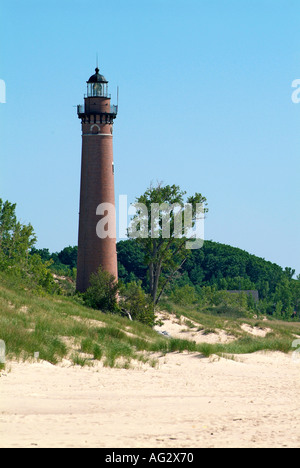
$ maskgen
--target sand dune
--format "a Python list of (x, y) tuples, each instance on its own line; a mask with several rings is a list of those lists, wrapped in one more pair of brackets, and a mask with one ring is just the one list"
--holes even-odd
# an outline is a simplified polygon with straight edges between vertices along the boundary
[(234, 360), (203, 358), (195, 354), (172, 354), (159, 358), (159, 368), (143, 367), (132, 369), (113, 369), (101, 367), (83, 368), (71, 366), (67, 363), (59, 366), (53, 366), (46, 362), (28, 363), (10, 363), (0, 378), (0, 447), (89, 447), (130, 448), (147, 447), (151, 448), (236, 447), (300, 447), (300, 410), (299, 406), (300, 382), (300, 362), (293, 360), (292, 356), (279, 353), (257, 353), (252, 355), (239, 356)]
[(153, 328), (162, 334), (165, 330), (171, 337), (176, 338), (185, 339), (193, 341), (197, 343), (228, 343), (236, 338), (230, 335), (225, 331), (220, 329), (216, 330), (212, 333), (207, 334), (200, 328), (204, 328), (200, 324), (191, 320), (188, 320), (189, 323), (194, 325), (193, 328), (186, 325), (186, 318), (182, 316), (179, 319), (173, 314), (161, 312), (157, 314), (157, 319), (161, 320), (161, 325), (157, 325)]

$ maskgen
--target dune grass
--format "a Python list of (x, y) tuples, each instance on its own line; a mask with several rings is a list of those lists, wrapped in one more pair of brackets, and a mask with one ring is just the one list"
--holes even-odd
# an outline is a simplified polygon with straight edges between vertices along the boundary
[(132, 359), (146, 361), (145, 351), (151, 353), (160, 349), (166, 352), (165, 339), (150, 328), (138, 322), (132, 322), (117, 315), (107, 314), (83, 306), (76, 298), (56, 296), (39, 296), (32, 292), (25, 289), (20, 285), (16, 286), (10, 279), (1, 273), (0, 278), (0, 338), (6, 343), (6, 359), (15, 358), (25, 360), (32, 359), (35, 352), (39, 352), (39, 358), (55, 365), (63, 359), (68, 359), (75, 364), (82, 365), (90, 364), (94, 361), (102, 360), (105, 366), (115, 366), (118, 359), (122, 358), (125, 368)]
[(225, 344), (197, 344), (192, 340), (168, 338), (158, 334), (150, 327), (117, 315), (107, 314), (86, 307), (75, 297), (51, 296), (40, 296), (28, 290), (15, 280), (1, 273), (0, 278), (0, 338), (6, 343), (6, 359), (32, 360), (35, 352), (39, 352), (39, 358), (55, 365), (66, 358), (75, 365), (92, 365), (98, 361), (109, 367), (120, 366), (127, 368), (133, 360), (155, 365), (154, 353), (186, 352), (196, 352), (208, 357), (213, 354), (224, 355), (243, 354), (266, 350), (289, 352), (296, 335), (300, 335), (300, 323), (268, 322), (268, 327), (273, 330), (263, 338), (248, 335), (239, 327), (243, 323), (248, 323), (254, 326), (265, 326), (265, 323), (257, 319), (235, 319), (208, 315), (192, 307), (180, 307), (170, 306), (175, 314), (184, 315), (187, 321), (193, 320), (200, 324), (202, 329), (211, 330), (222, 329), (236, 337), (233, 342)]
[[(178, 318), (184, 319), (184, 324), (194, 321), (202, 326), (197, 328), (202, 331), (203, 335), (207, 335), (218, 330), (223, 330), (230, 336), (235, 339), (231, 342), (223, 344), (219, 343), (215, 344), (203, 343), (195, 345), (195, 351), (200, 353), (207, 357), (214, 354), (220, 355), (247, 354), (259, 351), (278, 351), (287, 353), (293, 350), (292, 344), (295, 339), (300, 336), (300, 322), (287, 322), (270, 319), (266, 322), (263, 317), (249, 318), (248, 314), (244, 317), (233, 318), (225, 315), (221, 317), (217, 315), (207, 313), (207, 310), (202, 310), (198, 307), (190, 305), (183, 306), (168, 303), (168, 312), (173, 314)], [(246, 324), (256, 328), (265, 329), (266, 327), (271, 330), (265, 337), (250, 335), (241, 329), (241, 324)]]

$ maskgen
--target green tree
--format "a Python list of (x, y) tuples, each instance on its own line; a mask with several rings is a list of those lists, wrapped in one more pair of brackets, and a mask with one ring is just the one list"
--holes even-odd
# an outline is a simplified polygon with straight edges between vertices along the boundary
[(274, 296), (275, 302), (276, 303), (280, 301), (282, 302), (283, 310), (285, 311), (291, 308), (293, 296), (292, 291), (290, 287), (290, 282), (287, 277), (284, 277), (282, 281), (277, 285)]
[(4, 202), (0, 198), (0, 268), (4, 269), (10, 266), (17, 266), (25, 268), (28, 263), (28, 259), (29, 253), (36, 241), (36, 237), (33, 228), (30, 224), (26, 225), (21, 224), (17, 219), (16, 214), (16, 204), (12, 204), (8, 201)]
[(281, 300), (278, 300), (278, 301), (275, 306), (275, 310), (274, 315), (275, 318), (280, 319), (282, 318), (282, 314), (283, 304)]
[(169, 297), (171, 301), (175, 303), (176, 304), (186, 305), (187, 304), (193, 304), (197, 302), (197, 297), (196, 292), (194, 286), (191, 286), (187, 284), (179, 288), (178, 286), (177, 286), (173, 288)]
[(291, 267), (286, 267), (284, 271), (284, 272), (288, 279), (292, 279), (295, 273), (295, 269), (289, 268)]
[(186, 248), (186, 242), (194, 237), (183, 227), (183, 219), (190, 214), (191, 228), (195, 227), (197, 212), (197, 206), (203, 207), (203, 212), (207, 211), (205, 197), (198, 193), (184, 200), (186, 192), (182, 191), (179, 186), (173, 185), (168, 185), (164, 186), (159, 183), (156, 187), (150, 186), (145, 193), (136, 199), (136, 203), (137, 212), (133, 219), (128, 232), (129, 237), (136, 239), (143, 249), (149, 277), (149, 290), (154, 304), (157, 304), (167, 286), (174, 278), (192, 251)]
[(144, 288), (147, 289), (148, 285), (147, 276), (147, 267), (145, 263), (145, 255), (143, 250), (139, 244), (137, 243), (135, 239), (130, 239), (125, 241), (119, 241), (117, 244), (118, 266), (119, 273), (119, 277), (122, 281), (126, 283), (134, 281), (141, 280)]
[(78, 249), (77, 247), (72, 247), (70, 246), (65, 248), (60, 252), (58, 253), (58, 257), (61, 263), (68, 266), (71, 270), (77, 267), (77, 263)]
[(145, 293), (141, 286), (141, 282), (131, 282), (122, 286), (120, 290), (121, 300), (119, 305), (129, 316), (132, 320), (136, 320), (148, 325), (153, 326), (155, 322), (155, 318), (154, 305), (152, 301), (150, 296)]
[(36, 237), (33, 228), (31, 224), (25, 225), (18, 221), (16, 215), (16, 204), (12, 204), (8, 201), (4, 202), (0, 199), (0, 269), (8, 272), (22, 279), (26, 286), (32, 289), (54, 293), (59, 293), (60, 289), (53, 279), (50, 269), (52, 262), (50, 258), (48, 249), (44, 249), (42, 253), (45, 260), (39, 255), (34, 247), (36, 241)]
[(40, 290), (40, 292), (45, 291), (52, 294), (61, 292), (60, 288), (54, 280), (53, 275), (51, 271), (52, 260), (47, 261), (43, 261), (41, 257), (36, 254), (32, 254), (29, 258), (27, 273), (27, 277), (31, 287), (35, 289)]
[(33, 247), (30, 252), (31, 256), (32, 255), (36, 254), (40, 256), (40, 258), (44, 261), (49, 261), (51, 258), (51, 254), (49, 250), (50, 249), (45, 248), (41, 249), (36, 249), (38, 248)]
[(115, 277), (108, 272), (104, 270), (100, 267), (97, 273), (92, 274), (90, 280), (90, 286), (87, 290), (83, 295), (83, 299), (87, 306), (106, 312), (112, 312), (116, 311), (117, 305), (118, 284)]

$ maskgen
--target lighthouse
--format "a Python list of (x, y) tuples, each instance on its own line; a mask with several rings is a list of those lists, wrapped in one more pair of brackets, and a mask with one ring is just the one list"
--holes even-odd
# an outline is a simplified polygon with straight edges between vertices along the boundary
[[(77, 290), (84, 293), (89, 286), (91, 274), (97, 272), (100, 267), (114, 276), (117, 280), (118, 276), (116, 244), (116, 230), (115, 207), (113, 146), (113, 124), (119, 107), (111, 104), (111, 97), (108, 93), (108, 82), (97, 67), (94, 73), (87, 82), (87, 93), (84, 99), (84, 105), (77, 106), (77, 114), (81, 121), (82, 137), (82, 151), (79, 222), (78, 245), (77, 276)], [(101, 221), (104, 227), (99, 235), (97, 227)]]

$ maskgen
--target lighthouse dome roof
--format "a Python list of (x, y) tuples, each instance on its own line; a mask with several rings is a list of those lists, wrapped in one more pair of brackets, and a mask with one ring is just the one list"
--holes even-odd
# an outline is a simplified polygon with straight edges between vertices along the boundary
[(96, 73), (90, 77), (87, 83), (108, 83), (104, 76), (99, 73), (99, 69), (98, 66), (95, 70)]

